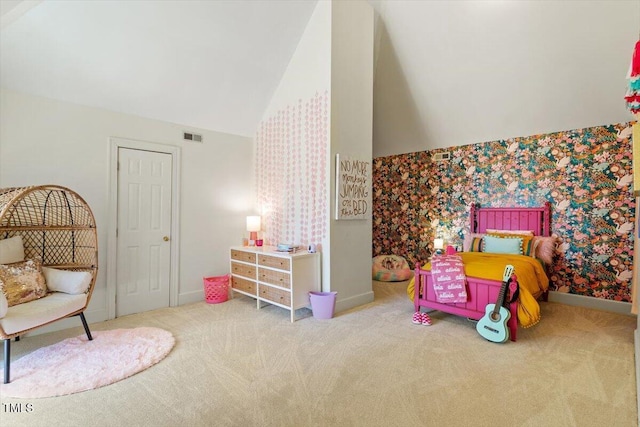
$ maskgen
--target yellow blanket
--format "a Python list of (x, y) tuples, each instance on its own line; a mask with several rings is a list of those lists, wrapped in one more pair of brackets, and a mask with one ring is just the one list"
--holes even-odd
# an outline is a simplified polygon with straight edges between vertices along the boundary
[[(518, 318), (520, 325), (526, 328), (534, 325), (540, 321), (540, 308), (536, 300), (542, 293), (548, 289), (549, 282), (545, 272), (539, 261), (529, 256), (499, 254), (476, 252), (461, 252), (460, 255), (464, 263), (466, 276), (501, 281), (506, 264), (514, 265), (514, 272), (517, 276), (520, 289), (518, 311)], [(408, 285), (407, 293), (412, 302), (414, 297), (414, 277)], [(422, 267), (429, 271), (431, 266), (429, 262)]]

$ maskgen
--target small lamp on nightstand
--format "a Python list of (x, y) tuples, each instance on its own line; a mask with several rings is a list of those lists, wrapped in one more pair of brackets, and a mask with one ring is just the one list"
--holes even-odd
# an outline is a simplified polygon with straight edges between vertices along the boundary
[(444, 239), (440, 238), (436, 238), (435, 240), (434, 238), (434, 246), (435, 252), (437, 255), (441, 255), (443, 253), (444, 243)]
[(258, 232), (261, 228), (261, 216), (246, 216), (246, 228), (250, 233), (249, 242), (249, 246), (255, 246), (255, 243), (258, 237)]

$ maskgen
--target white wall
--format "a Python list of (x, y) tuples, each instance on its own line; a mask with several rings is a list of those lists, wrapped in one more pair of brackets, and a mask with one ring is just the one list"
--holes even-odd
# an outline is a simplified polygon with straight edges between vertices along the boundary
[(330, 89), (331, 76), (330, 72), (331, 60), (331, 1), (319, 1), (310, 18), (303, 34), (280, 82), (272, 97), (268, 106), (263, 115), (263, 120), (272, 116), (282, 109), (296, 104), (299, 99), (306, 100), (314, 96), (316, 92), (323, 92)]
[[(337, 311), (346, 309), (373, 301), (373, 293), (371, 284), (372, 240), (371, 211), (367, 220), (335, 220), (335, 162), (336, 154), (361, 160), (372, 160), (373, 76), (373, 10), (366, 2), (358, 1), (341, 2), (334, 1), (332, 10), (331, 125), (331, 179), (329, 184), (331, 188), (330, 227), (330, 290), (338, 292)], [(372, 207), (370, 190), (368, 206)]]
[[(275, 118), (277, 130), (268, 139), (258, 134), (257, 145), (261, 146), (265, 141), (270, 144), (291, 145), (299, 140), (302, 146), (301, 156), (310, 156), (305, 159), (294, 159), (302, 174), (310, 174), (311, 163), (321, 165), (324, 175), (329, 176), (328, 142), (319, 148), (320, 140), (312, 135), (308, 136), (306, 127), (313, 127), (312, 133), (316, 135), (325, 131), (325, 139), (329, 138), (329, 124), (319, 124), (317, 115), (323, 112), (313, 107), (307, 110), (307, 106), (314, 103), (316, 98), (328, 95), (330, 104), (331, 72), (331, 1), (319, 1), (312, 15), (293, 55), (264, 115), (260, 127), (270, 124)], [(328, 276), (330, 265), (325, 249), (329, 247), (329, 233), (309, 233), (310, 224), (302, 224), (303, 221), (322, 221), (328, 227), (328, 210), (320, 215), (316, 212), (300, 215), (288, 224), (282, 224), (282, 228), (293, 227), (293, 232), (279, 234), (294, 235), (297, 240), (289, 243), (318, 243), (322, 249), (323, 283)], [(258, 154), (255, 156), (261, 171), (254, 174), (260, 179), (262, 173), (276, 174), (277, 178), (269, 182), (257, 183), (261, 187), (279, 187), (261, 189), (258, 199), (264, 199), (269, 204), (268, 197), (292, 196), (285, 191), (286, 180), (291, 178), (283, 174), (289, 153), (285, 151), (282, 155), (270, 162)], [(309, 198), (319, 199), (323, 186), (328, 187), (328, 181), (312, 183), (314, 188), (310, 189), (299, 189), (301, 194), (292, 195), (296, 212), (300, 212), (300, 205), (307, 203)], [(279, 118), (292, 109), (296, 111), (299, 106), (303, 108), (301, 119), (294, 124)], [(282, 210), (290, 208), (291, 199), (284, 201), (276, 200), (271, 203)], [(290, 129), (300, 124), (302, 134), (294, 138), (288, 137)], [(265, 234), (272, 238), (281, 236), (269, 229), (265, 229)], [(324, 148), (327, 153), (323, 158), (317, 158), (320, 148)], [(271, 206), (256, 206), (259, 213)], [(287, 222), (284, 214), (280, 212), (280, 223)], [(273, 224), (271, 218), (267, 218), (267, 227)], [(311, 160), (310, 150), (317, 152)], [(265, 171), (264, 167), (276, 169)], [(306, 234), (301, 231), (306, 226)], [(305, 241), (310, 238), (319, 240)], [(305, 117), (308, 111), (311, 117)], [(324, 196), (328, 199), (328, 190)], [(330, 205), (327, 199), (325, 205)]]
[(375, 157), (595, 126), (629, 121), (632, 117), (625, 109), (626, 76), (640, 26), (640, 2), (621, 0), (593, 1), (418, 1), (370, 0), (380, 17), (376, 30), (377, 46), (374, 109), (374, 153)]
[[(321, 243), (323, 291), (338, 291), (337, 312), (374, 300), (371, 285), (371, 220), (334, 221), (335, 203), (335, 157), (337, 153), (359, 159), (370, 160), (372, 156), (373, 46), (373, 10), (365, 1), (319, 1), (298, 46), (263, 119), (262, 125), (271, 126), (267, 138), (259, 133), (258, 146), (266, 140), (271, 144), (295, 144), (298, 136), (290, 137), (288, 121), (277, 119), (275, 129), (270, 121), (273, 117), (288, 116), (288, 109), (325, 92), (329, 92), (329, 119), (326, 130), (329, 137), (320, 151), (324, 153), (323, 170), (318, 174), (321, 188), (315, 189), (315, 196), (324, 198), (323, 214), (312, 217), (312, 221), (321, 220), (328, 233), (317, 243)], [(305, 226), (299, 222), (286, 220), (287, 213), (280, 212), (280, 221), (298, 228)], [(316, 147), (318, 139), (307, 140), (303, 137), (303, 142), (308, 147)], [(303, 196), (296, 194), (292, 202), (297, 205), (305, 202)], [(281, 211), (291, 207), (285, 203), (279, 203)], [(312, 110), (312, 114), (325, 114), (325, 110)], [(313, 117), (303, 123), (317, 125)], [(275, 180), (280, 187), (286, 185), (285, 180)], [(256, 155), (256, 159), (264, 167), (265, 163)], [(306, 169), (301, 173), (311, 173)]]
[[(180, 200), (181, 234), (179, 288), (179, 304), (203, 300), (202, 276), (226, 274), (229, 270), (228, 246), (240, 244), (245, 231), (245, 217), (252, 204), (252, 139), (244, 137), (193, 128), (37, 97), (3, 89), (0, 94), (0, 187), (46, 184), (57, 184), (69, 187), (80, 194), (90, 204), (97, 222), (99, 245), (99, 276), (87, 314), (89, 322), (106, 320), (106, 236), (108, 220), (109, 178), (109, 137), (116, 137), (157, 143), (180, 147), (182, 157)], [(183, 129), (203, 133), (204, 144), (200, 144), (181, 141)]]

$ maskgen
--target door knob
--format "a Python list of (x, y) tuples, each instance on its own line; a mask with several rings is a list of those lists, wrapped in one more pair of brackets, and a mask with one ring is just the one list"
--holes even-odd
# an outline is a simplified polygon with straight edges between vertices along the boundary
[(169, 237), (168, 236), (164, 236), (163, 239), (165, 242), (168, 241), (169, 241)]

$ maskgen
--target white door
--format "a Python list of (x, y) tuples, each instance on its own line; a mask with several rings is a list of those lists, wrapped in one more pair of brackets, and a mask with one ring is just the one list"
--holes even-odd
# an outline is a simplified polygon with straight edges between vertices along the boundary
[(119, 147), (118, 152), (117, 239), (116, 270), (116, 316), (120, 316), (169, 306), (170, 298), (170, 266), (171, 194), (172, 158), (171, 154), (125, 148)]

